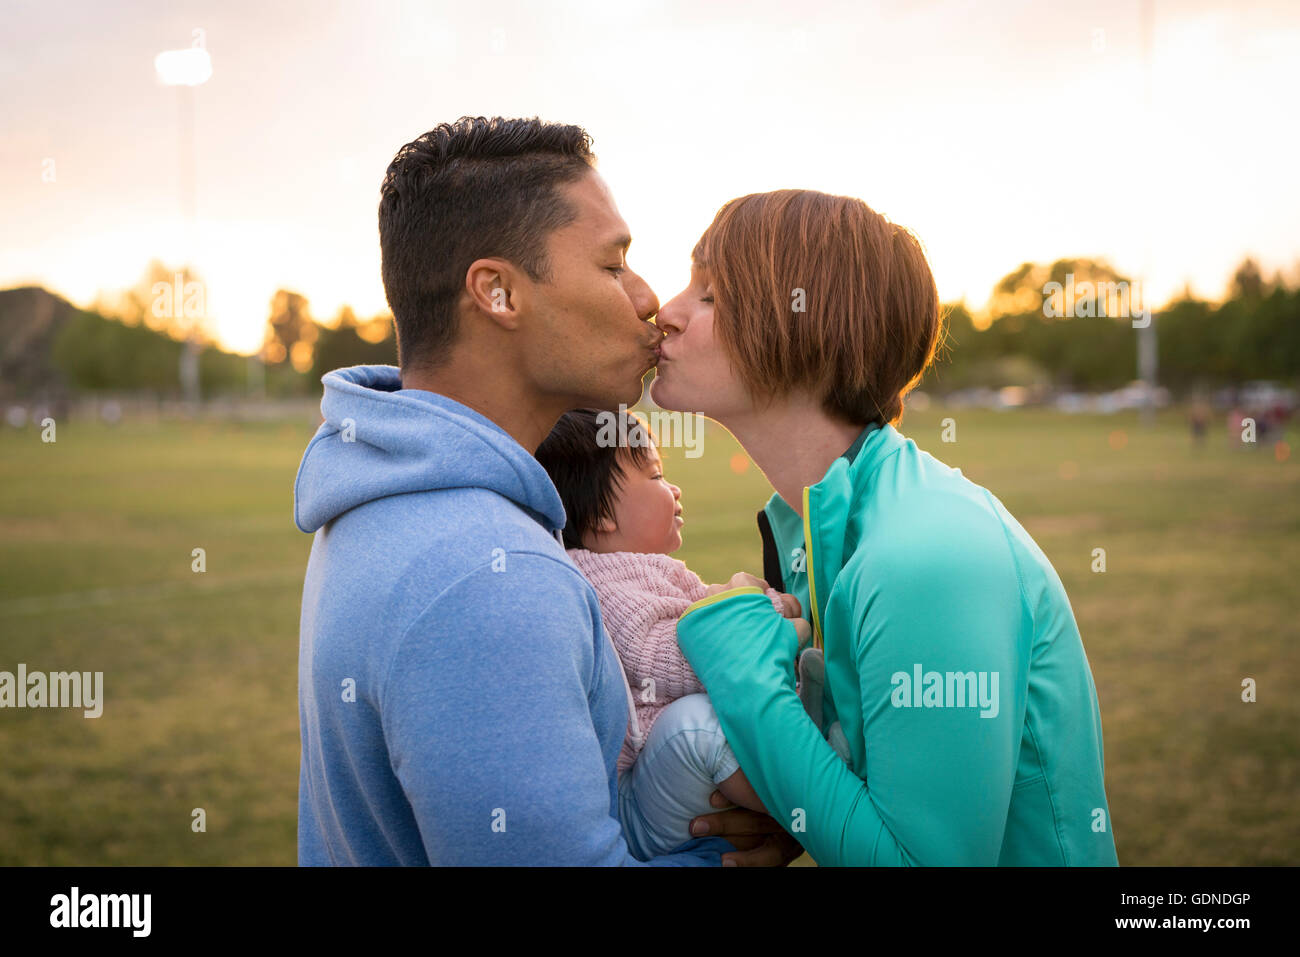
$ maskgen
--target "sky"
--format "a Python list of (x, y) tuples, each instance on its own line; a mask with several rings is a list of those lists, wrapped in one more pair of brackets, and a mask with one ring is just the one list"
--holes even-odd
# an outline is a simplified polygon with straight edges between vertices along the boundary
[[(628, 260), (665, 302), (688, 282), (690, 249), (725, 200), (751, 192), (796, 187), (857, 196), (922, 239), (944, 300), (984, 305), (995, 282), (1022, 262), (1081, 256), (1101, 258), (1144, 284), (1145, 301), (1159, 304), (1188, 285), (1199, 296), (1218, 298), (1242, 257), (1300, 281), (1300, 185), (1295, 174), (1300, 132), (1294, 119), (1300, 84), (1300, 3), (1282, 1), (1221, 3), (1152, 0), (1149, 75), (1144, 68), (1140, 0), (1061, 5), (1032, 2), (727, 2), (624, 0), (533, 2), (85, 2), (0, 0), (0, 289), (37, 282), (81, 305), (137, 282), (151, 258), (176, 266), (190, 257), (206, 281), (208, 319), (224, 347), (250, 353), (260, 346), (272, 296), (281, 287), (306, 295), (314, 317), (329, 320), (347, 303), (363, 318), (385, 312), (377, 228), (378, 185), (397, 148), (436, 125), (463, 115), (533, 116), (585, 126), (633, 240)], [(192, 90), (162, 86), (154, 71), (155, 54), (200, 44), (212, 57), (212, 78)], [(194, 219), (183, 212), (184, 100), (192, 96)]]

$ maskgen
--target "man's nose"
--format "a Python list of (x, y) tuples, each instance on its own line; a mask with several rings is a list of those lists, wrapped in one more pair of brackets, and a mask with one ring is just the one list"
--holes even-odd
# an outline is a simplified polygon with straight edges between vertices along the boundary
[(660, 305), (656, 295), (645, 280), (637, 274), (629, 270), (625, 287), (640, 319), (648, 320), (658, 313)]

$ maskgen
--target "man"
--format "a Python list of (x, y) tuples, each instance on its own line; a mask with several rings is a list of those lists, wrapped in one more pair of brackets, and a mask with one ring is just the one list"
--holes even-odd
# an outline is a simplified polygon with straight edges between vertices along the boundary
[[(615, 763), (627, 725), (631, 694), (602, 625), (595, 593), (568, 559), (559, 536), (565, 520), (558, 493), (532, 454), (562, 413), (577, 407), (613, 408), (639, 399), (642, 376), (656, 363), (660, 332), (649, 322), (659, 305), (648, 285), (626, 266), (629, 232), (595, 166), (588, 136), (581, 128), (523, 120), (466, 118), (434, 129), (400, 149), (383, 180), (379, 213), (383, 282), (396, 323), (400, 367), (354, 367), (324, 376), (323, 423), (304, 455), (295, 490), (295, 523), (315, 536), (303, 593), (299, 672), (301, 736), (299, 855), (300, 864), (629, 864), (631, 859), (617, 819)], [(739, 810), (713, 816), (712, 834), (731, 834), (740, 854), (718, 837), (689, 842), (653, 864), (717, 865), (723, 852), (738, 863), (785, 864), (799, 850), (773, 821)]]

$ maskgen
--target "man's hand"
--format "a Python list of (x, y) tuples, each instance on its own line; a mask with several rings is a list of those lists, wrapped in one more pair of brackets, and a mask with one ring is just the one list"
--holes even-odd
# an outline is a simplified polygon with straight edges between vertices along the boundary
[(769, 587), (766, 581), (751, 574), (743, 572), (736, 572), (727, 584), (714, 584), (706, 587), (706, 597), (732, 589), (743, 587), (758, 587), (765, 590)]
[[(737, 852), (723, 854), (722, 866), (785, 867), (804, 852), (804, 848), (773, 819), (767, 815), (741, 808), (733, 809), (696, 817), (691, 823), (691, 836), (723, 836), (737, 848)], [(728, 807), (729, 802), (721, 792), (715, 790), (709, 798), (713, 807)]]

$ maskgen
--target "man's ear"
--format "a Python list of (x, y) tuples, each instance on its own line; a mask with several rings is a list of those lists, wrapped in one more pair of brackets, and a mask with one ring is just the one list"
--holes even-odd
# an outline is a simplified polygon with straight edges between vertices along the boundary
[(517, 329), (521, 313), (528, 300), (527, 277), (511, 262), (498, 258), (487, 258), (474, 261), (466, 271), (465, 289), (473, 307), (504, 328)]

